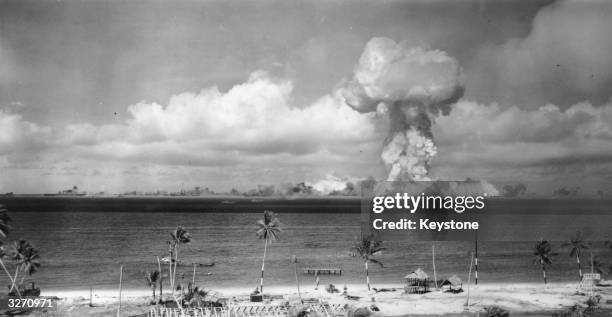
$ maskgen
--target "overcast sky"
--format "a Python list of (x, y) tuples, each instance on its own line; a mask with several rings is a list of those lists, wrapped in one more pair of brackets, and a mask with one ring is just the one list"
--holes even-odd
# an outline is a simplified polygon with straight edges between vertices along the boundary
[(580, 186), (591, 192), (612, 187), (612, 1), (237, 1), (14, 1), (0, 1), (0, 192), (36, 193), (56, 191), (76, 185), (88, 192), (162, 189), (171, 190), (199, 186), (223, 190), (298, 181), (316, 182), (323, 179), (386, 178), (387, 171), (380, 157), (389, 118), (375, 113), (360, 114), (346, 105), (338, 89), (351, 78), (367, 43), (374, 37), (386, 37), (406, 47), (442, 50), (457, 60), (463, 71), (465, 94), (448, 116), (437, 117), (432, 131), (439, 151), (431, 165), (431, 177), (438, 179), (482, 178), (496, 184), (524, 182), (537, 192), (549, 192), (560, 186)]

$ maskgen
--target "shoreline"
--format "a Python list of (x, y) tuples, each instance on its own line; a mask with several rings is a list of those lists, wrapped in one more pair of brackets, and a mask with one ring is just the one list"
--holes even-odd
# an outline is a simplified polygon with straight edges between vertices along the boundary
[[(381, 289), (397, 289), (393, 291), (374, 293), (375, 304), (380, 310), (379, 316), (401, 316), (424, 315), (435, 316), (483, 312), (485, 307), (498, 306), (510, 311), (512, 315), (519, 314), (538, 314), (559, 311), (577, 304), (583, 304), (589, 296), (577, 294), (578, 283), (551, 283), (545, 286), (538, 283), (484, 283), (470, 286), (470, 303), (467, 309), (464, 305), (467, 299), (467, 286), (464, 285), (464, 292), (455, 294), (442, 291), (433, 291), (423, 294), (403, 294), (403, 284), (379, 284), (372, 286)], [(92, 290), (93, 307), (89, 307), (89, 289), (61, 290), (44, 290), (40, 296), (55, 296), (59, 298), (58, 307), (62, 312), (61, 316), (102, 316), (118, 308), (118, 289), (107, 289)], [(344, 285), (335, 285), (341, 293), (330, 294), (325, 289), (327, 285), (321, 284), (318, 290), (313, 290), (312, 285), (301, 285), (302, 299), (318, 300), (332, 304), (348, 305), (352, 307), (365, 307), (373, 304), (364, 284), (347, 284), (348, 294), (360, 298), (357, 300), (349, 300), (341, 294)], [(151, 307), (152, 291), (144, 287), (140, 289), (122, 289), (122, 309), (135, 315), (148, 312)], [(299, 297), (295, 286), (283, 285), (285, 286), (264, 286), (264, 296), (272, 298), (265, 303), (270, 305), (282, 305), (288, 302), (296, 302)], [(252, 303), (247, 300), (252, 290), (250, 287), (231, 287), (229, 288), (204, 288), (221, 293), (224, 298), (228, 298), (232, 305), (262, 305), (262, 303)], [(605, 302), (612, 298), (612, 287), (597, 287), (595, 293), (603, 296), (599, 306), (603, 309), (612, 311), (612, 305)], [(170, 298), (166, 288), (164, 298)]]

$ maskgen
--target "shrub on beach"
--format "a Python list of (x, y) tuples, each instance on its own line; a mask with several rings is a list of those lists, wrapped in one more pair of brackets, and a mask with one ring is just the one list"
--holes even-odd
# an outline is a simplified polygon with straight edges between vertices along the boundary
[(571, 307), (570, 307), (563, 311), (557, 313), (553, 313), (552, 317), (583, 317), (585, 316), (582, 309), (579, 305), (575, 305)]
[(377, 308), (376, 305), (364, 306), (360, 307), (350, 306), (346, 305), (348, 306), (345, 306), (346, 312), (346, 316), (349, 317), (361, 317), (378, 316), (380, 315), (376, 312), (379, 312), (378, 306)]
[(583, 307), (579, 305), (575, 305), (566, 309), (564, 311), (553, 314), (553, 317), (586, 317), (593, 316), (599, 307), (599, 303), (601, 299), (601, 295), (599, 295), (589, 297), (585, 302), (586, 306), (587, 307)]
[(510, 316), (509, 312), (502, 308), (498, 306), (491, 306), (489, 307), (485, 307), (486, 316), (489, 317), (508, 317)]

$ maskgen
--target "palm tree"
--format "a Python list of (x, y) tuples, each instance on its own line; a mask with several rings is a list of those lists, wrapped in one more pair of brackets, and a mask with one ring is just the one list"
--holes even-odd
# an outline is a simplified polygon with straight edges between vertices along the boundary
[(293, 263), (294, 267), (294, 271), (296, 282), (298, 294), (298, 299), (299, 297), (300, 302), (302, 302), (300, 289), (298, 273), (297, 272), (297, 266), (298, 260), (296, 256), (294, 255), (292, 255), (291, 262)]
[(368, 263), (374, 263), (379, 265), (383, 267), (382, 263), (376, 259), (374, 257), (387, 248), (382, 247), (382, 241), (376, 240), (374, 235), (372, 234), (365, 237), (355, 245), (351, 249), (352, 253), (350, 254), (355, 257), (361, 257), (364, 261), (366, 277), (366, 281), (369, 294), (371, 294), (371, 290), (369, 276)]
[(152, 270), (154, 271), (149, 271), (145, 273), (145, 277), (147, 281), (147, 284), (151, 287), (153, 294), (153, 300), (155, 303), (156, 290), (156, 286), (161, 274), (158, 270)]
[(544, 284), (547, 285), (546, 269), (546, 265), (552, 265), (551, 257), (558, 254), (552, 252), (551, 244), (547, 241), (542, 239), (535, 244), (533, 255), (535, 255), (534, 263), (540, 263), (543, 274)]
[(282, 231), (281, 227), (282, 225), (274, 213), (274, 212), (266, 210), (264, 213), (264, 218), (259, 220), (257, 223), (258, 225), (258, 229), (256, 233), (259, 239), (264, 239), (264, 251), (262, 261), (261, 275), (259, 292), (263, 294), (264, 273), (265, 265), (265, 261), (268, 243), (276, 241), (279, 237)]
[[(9, 216), (6, 208), (2, 205), (0, 205), (0, 237), (5, 239), (8, 234), (10, 228), (9, 223), (13, 220)], [(5, 265), (2, 259), (8, 256), (7, 251), (3, 245), (4, 240), (0, 239), (0, 264), (11, 282), (11, 288), (15, 283), (15, 279), (8, 270)], [(21, 295), (18, 289), (17, 294), (21, 299)]]
[(178, 257), (179, 253), (179, 248), (181, 244), (187, 244), (191, 242), (191, 235), (185, 228), (181, 226), (177, 226), (174, 232), (170, 233), (171, 239), (168, 243), (169, 245), (170, 259), (169, 264), (170, 272), (171, 286), (174, 292), (175, 288), (176, 268), (179, 261)]
[(584, 236), (581, 231), (577, 231), (575, 235), (570, 238), (570, 240), (562, 244), (565, 247), (571, 247), (571, 250), (569, 254), (570, 257), (575, 257), (578, 268), (579, 278), (582, 279), (582, 271), (580, 259), (581, 251), (589, 249), (589, 247), (584, 240)]
[(40, 266), (39, 260), (39, 252), (26, 240), (21, 240), (14, 242), (13, 251), (13, 259), (16, 265), (16, 271), (14, 276), (13, 283), (9, 292), (14, 288), (20, 289), (16, 285), (17, 278), (20, 271), (24, 273), (19, 284), (22, 285), (24, 281), (26, 276), (30, 276), (36, 272)]

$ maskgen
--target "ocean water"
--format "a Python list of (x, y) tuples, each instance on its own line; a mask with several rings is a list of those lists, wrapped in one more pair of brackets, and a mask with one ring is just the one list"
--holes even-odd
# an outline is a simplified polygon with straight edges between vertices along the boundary
[[(43, 289), (64, 289), (113, 288), (117, 285), (120, 265), (124, 266), (124, 286), (130, 289), (147, 289), (144, 271), (157, 268), (156, 256), (166, 256), (169, 233), (178, 225), (184, 225), (194, 238), (191, 244), (181, 246), (179, 258), (187, 263), (215, 261), (215, 267), (197, 267), (196, 282), (206, 288), (239, 287), (254, 287), (258, 286), (264, 243), (256, 237), (256, 222), (262, 215), (258, 212), (235, 212), (242, 208), (249, 211), (269, 209), (276, 210), (284, 228), (280, 240), (268, 247), (265, 276), (266, 285), (292, 285), (295, 280), (291, 256), (296, 255), (299, 261), (298, 268), (303, 288), (314, 284), (314, 277), (301, 274), (304, 267), (327, 265), (340, 266), (344, 270), (341, 276), (320, 276), (321, 284), (334, 283), (340, 288), (345, 283), (364, 283), (364, 266), (362, 260), (350, 256), (349, 249), (360, 238), (359, 203), (348, 203), (341, 200), (324, 202), (327, 211), (333, 210), (336, 203), (341, 213), (312, 213), (312, 206), (303, 203), (260, 201), (253, 202), (246, 200), (235, 204), (219, 201), (208, 203), (202, 212), (160, 211), (151, 213), (146, 206), (131, 205), (132, 211), (84, 211), (80, 210), (62, 211), (10, 211), (14, 226), (7, 240), (27, 239), (41, 252), (41, 269), (31, 277)], [(370, 276), (374, 287), (378, 283), (401, 283), (403, 276), (420, 267), (433, 277), (431, 244), (435, 244), (437, 275), (439, 279), (455, 274), (466, 280), (473, 242), (433, 242), (393, 241), (384, 243), (387, 249), (379, 258), (385, 267), (370, 265)], [(535, 242), (493, 242), (479, 241), (479, 277), (481, 282), (542, 282), (540, 267), (533, 263), (532, 248)], [(578, 275), (574, 258), (568, 256), (569, 250), (561, 246), (561, 242), (553, 242), (553, 248), (560, 254), (553, 258), (553, 264), (547, 272), (550, 281), (575, 281)], [(580, 226), (601, 225), (600, 218), (592, 215), (580, 220)], [(191, 281), (193, 267), (179, 267), (179, 276), (184, 276), (185, 282)], [(605, 257), (608, 253), (600, 242), (593, 247), (594, 254)], [(520, 235), (523, 227), (508, 225), (506, 235)], [(585, 270), (589, 270), (588, 255), (583, 257)], [(5, 276), (0, 275), (0, 283), (9, 283)], [(568, 228), (567, 238), (573, 233), (573, 228)], [(555, 208), (554, 204), (546, 203), (547, 208)]]

